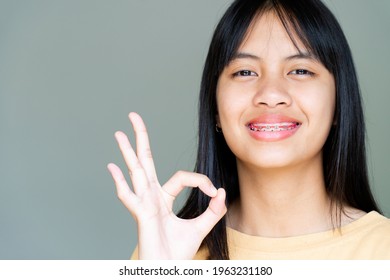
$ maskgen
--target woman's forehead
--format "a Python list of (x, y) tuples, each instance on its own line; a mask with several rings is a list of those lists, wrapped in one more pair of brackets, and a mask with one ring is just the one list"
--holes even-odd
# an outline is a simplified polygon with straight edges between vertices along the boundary
[(310, 54), (310, 52), (305, 46), (291, 24), (288, 27), (288, 31), (280, 18), (275, 12), (269, 11), (270, 12), (263, 13), (255, 17), (248, 28), (245, 36), (236, 53), (250, 53), (254, 52), (262, 53), (266, 53), (270, 51), (278, 51), (291, 54), (291, 53)]

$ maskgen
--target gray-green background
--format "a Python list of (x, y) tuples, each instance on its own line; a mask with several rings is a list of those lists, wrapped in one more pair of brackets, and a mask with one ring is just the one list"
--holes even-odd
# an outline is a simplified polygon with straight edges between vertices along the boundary
[[(155, 161), (161, 182), (166, 181), (177, 169), (192, 170), (196, 144), (196, 107), (201, 71), (212, 32), (218, 20), (231, 0), (196, 1), (192, 0), (114, 0), (0, 0), (0, 259), (127, 259), (136, 243), (135, 223), (115, 195), (114, 186), (105, 165), (112, 161), (124, 165), (112, 134), (117, 130), (131, 131), (127, 116), (129, 111), (137, 111), (144, 117), (149, 129)], [(350, 42), (358, 71), (365, 103), (368, 131), (368, 153), (373, 189), (386, 215), (390, 215), (390, 182), (389, 116), (390, 94), (389, 90), (390, 46), (390, 0), (329, 0), (326, 1), (339, 19)]]

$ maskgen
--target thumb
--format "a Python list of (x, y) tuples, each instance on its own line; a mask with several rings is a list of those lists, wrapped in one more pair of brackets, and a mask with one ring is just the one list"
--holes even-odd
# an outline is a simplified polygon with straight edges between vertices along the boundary
[(196, 218), (194, 220), (196, 228), (197, 228), (202, 236), (202, 240), (206, 236), (222, 217), (226, 214), (227, 210), (225, 203), (226, 193), (223, 188), (219, 188), (216, 196), (212, 198), (210, 202), (208, 207), (205, 212)]

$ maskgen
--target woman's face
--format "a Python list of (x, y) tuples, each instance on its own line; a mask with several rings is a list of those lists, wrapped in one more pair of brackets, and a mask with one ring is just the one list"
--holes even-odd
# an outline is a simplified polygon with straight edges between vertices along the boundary
[(267, 13), (258, 18), (253, 24), (234, 58), (225, 68), (219, 78), (217, 89), (217, 123), (221, 126), (223, 134), (228, 145), (237, 158), (239, 164), (244, 164), (262, 168), (271, 168), (284, 167), (304, 163), (311, 163), (316, 160), (322, 160), (322, 148), (328, 135), (333, 122), (335, 106), (335, 83), (332, 74), (317, 60), (308, 53), (303, 45), (297, 40), (300, 53), (296, 48), (277, 17), (272, 13)]

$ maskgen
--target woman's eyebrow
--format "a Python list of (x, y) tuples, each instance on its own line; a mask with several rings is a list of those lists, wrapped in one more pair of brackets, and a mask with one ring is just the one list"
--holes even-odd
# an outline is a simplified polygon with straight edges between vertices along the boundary
[(297, 54), (286, 57), (285, 60), (290, 61), (290, 60), (299, 59), (306, 59), (313, 60), (317, 61), (318, 60), (313, 54), (306, 52), (299, 52), (301, 53), (297, 53)]
[[(296, 59), (301, 59), (318, 60), (314, 55), (308, 52), (301, 52), (287, 57), (284, 59), (288, 61)], [(261, 57), (255, 55), (250, 53), (242, 52), (237, 52), (239, 53), (235, 53), (232, 58), (231, 61), (238, 59), (244, 59), (261, 60)]]
[(233, 54), (232, 60), (241, 59), (248, 59), (261, 60), (261, 58), (255, 55), (248, 53), (240, 52)]

